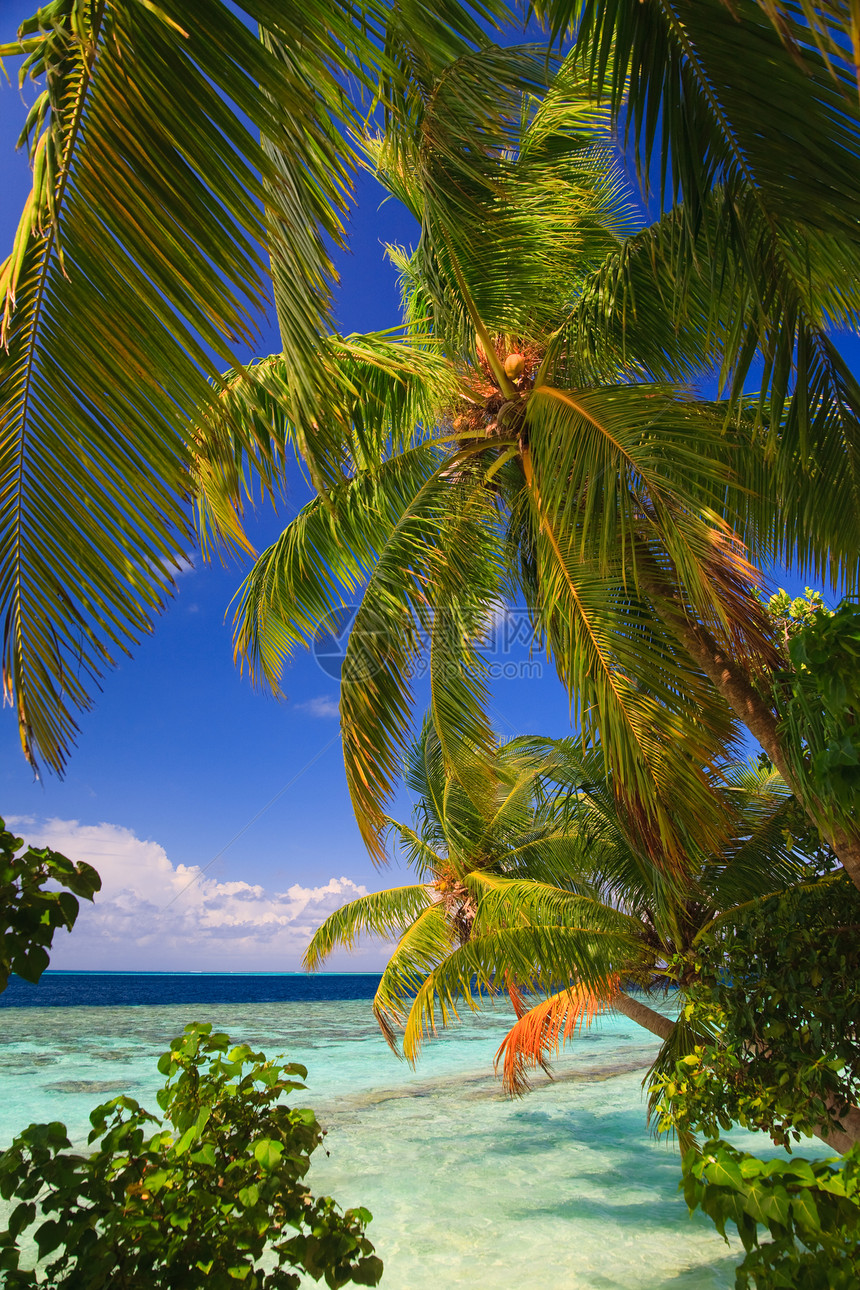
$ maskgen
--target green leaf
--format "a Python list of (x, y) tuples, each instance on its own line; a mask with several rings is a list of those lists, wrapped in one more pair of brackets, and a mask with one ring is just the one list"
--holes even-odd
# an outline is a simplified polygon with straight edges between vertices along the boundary
[(197, 1139), (198, 1133), (196, 1126), (192, 1125), (183, 1133), (175, 1144), (173, 1150), (174, 1155), (179, 1156), (183, 1155)]
[(277, 1168), (283, 1154), (283, 1146), (278, 1142), (268, 1139), (262, 1139), (254, 1144), (253, 1154), (263, 1171), (270, 1171)]
[(816, 1201), (807, 1188), (791, 1194), (791, 1215), (800, 1231), (819, 1232), (821, 1225), (819, 1211)]
[(708, 1181), (714, 1185), (729, 1187), (738, 1192), (745, 1192), (747, 1187), (738, 1162), (730, 1156), (724, 1150), (715, 1155), (708, 1155), (705, 1160), (705, 1175)]
[(216, 1157), (215, 1148), (212, 1143), (204, 1143), (199, 1149), (191, 1154), (190, 1158), (194, 1164), (202, 1164), (214, 1168), (217, 1162)]

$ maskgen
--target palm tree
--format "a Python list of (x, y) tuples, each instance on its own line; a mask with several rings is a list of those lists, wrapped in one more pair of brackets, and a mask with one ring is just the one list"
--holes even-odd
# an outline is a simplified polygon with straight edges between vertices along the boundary
[[(634, 824), (620, 809), (599, 749), (584, 755), (573, 741), (520, 737), (495, 749), (493, 780), (480, 812), (447, 768), (436, 730), (428, 719), (407, 757), (406, 784), (418, 796), (413, 827), (389, 821), (388, 832), (421, 882), (365, 895), (334, 912), (316, 932), (305, 955), (305, 968), (316, 970), (336, 948), (352, 948), (363, 933), (398, 940), (374, 999), (374, 1012), (388, 1042), (397, 1050), (398, 1029), (403, 1031), (403, 1054), (414, 1063), (425, 1038), (455, 1020), (463, 1003), (475, 1010), (483, 997), (508, 992), (518, 1018), (496, 1055), (508, 1092), (523, 1093), (528, 1086), (528, 1073), (601, 1011), (619, 1011), (664, 1040), (656, 1065), (662, 1069), (688, 1051), (696, 1036), (642, 999), (684, 986), (694, 968), (696, 939), (719, 917), (805, 878), (809, 866), (795, 848), (787, 827), (796, 815), (795, 801), (776, 771), (742, 763), (724, 768), (718, 790), (728, 798), (733, 827), (718, 851), (696, 850), (691, 840), (683, 882), (641, 849)], [(632, 982), (642, 993), (633, 998), (620, 987)], [(528, 1007), (535, 991), (548, 997)]]
[[(604, 131), (610, 114), (595, 107), (569, 59), (541, 98), (486, 89), (481, 59), (467, 56), (447, 68), (425, 91), (420, 109), (365, 145), (374, 173), (421, 221), (421, 239), (413, 254), (391, 249), (404, 278), (403, 333), (332, 340), (340, 364), (332, 397), (339, 414), (318, 426), (311, 448), (297, 430), (289, 365), (277, 355), (236, 376), (223, 408), (260, 442), (292, 443), (343, 470), (342, 482), (311, 503), (258, 561), (243, 588), (237, 615), (237, 652), (276, 689), (285, 656), (360, 598), (345, 662), (341, 706), (348, 783), (364, 837), (376, 855), (411, 710), (406, 674), (428, 632), (434, 715), (445, 755), (467, 792), (480, 783), (480, 749), (489, 739), (477, 637), (501, 599), (524, 600), (565, 684), (585, 738), (599, 738), (617, 793), (638, 816), (641, 839), (653, 855), (680, 865), (686, 852), (674, 801), (682, 799), (701, 836), (716, 840), (726, 821), (707, 769), (731, 743), (737, 719), (746, 724), (793, 787), (773, 712), (755, 682), (782, 661), (754, 590), (763, 580), (746, 554), (769, 563), (790, 531), (800, 552), (820, 553), (823, 537), (815, 500), (822, 476), (838, 481), (840, 459), (829, 448), (810, 495), (769, 468), (783, 431), (753, 409), (697, 400), (677, 385), (714, 357), (717, 336), (730, 335), (735, 297), (701, 279), (689, 291), (683, 331), (661, 273), (685, 214), (680, 210), (642, 231)], [(816, 283), (830, 281), (826, 249), (798, 223), (791, 231)], [(818, 384), (792, 397), (793, 417), (807, 396), (807, 430), (840, 412)], [(856, 572), (860, 533), (852, 510), (832, 551), (834, 567)], [(229, 533), (238, 521), (215, 488), (203, 494), (203, 529)], [(635, 284), (636, 310), (628, 322), (604, 307), (616, 274)], [(829, 835), (845, 866), (860, 882), (860, 840), (849, 829)], [(738, 287), (741, 271), (729, 255), (725, 277)], [(703, 214), (702, 251), (714, 230)]]
[[(527, 1070), (546, 1063), (548, 1056), (600, 1012), (619, 1011), (665, 1041), (657, 1065), (672, 1063), (693, 1040), (681, 1019), (678, 1023), (647, 1004), (641, 995), (664, 997), (669, 990), (682, 989), (695, 971), (695, 943), (714, 920), (808, 877), (809, 865), (788, 827), (796, 817), (796, 802), (777, 772), (760, 764), (736, 763), (723, 768), (720, 788), (732, 801), (733, 829), (717, 850), (689, 850), (686, 884), (675, 884), (641, 849), (626, 820), (619, 814), (611, 787), (594, 752), (584, 757), (568, 740), (552, 745), (559, 751), (553, 776), (563, 795), (564, 810), (556, 820), (579, 843), (574, 873), (607, 909), (627, 914), (637, 925), (634, 954), (617, 959), (602, 983), (572, 981), (526, 1010), (521, 999), (518, 1019), (496, 1055), (508, 1092), (522, 1092), (528, 1085)], [(509, 895), (498, 882), (485, 915), (491, 921), (502, 902), (526, 920), (563, 919), (563, 904), (552, 905), (540, 894), (512, 888)], [(528, 741), (533, 757), (549, 750), (544, 741)], [(640, 994), (632, 1000), (621, 988), (622, 981), (636, 985)]]
[[(563, 953), (566, 977), (575, 968), (581, 980), (603, 982), (614, 955), (632, 952), (627, 920), (610, 909), (599, 909), (592, 897), (577, 898), (574, 874), (575, 847), (554, 816), (551, 799), (546, 796), (546, 773), (552, 769), (545, 749), (515, 741), (494, 748), (491, 774), (479, 809), (447, 769), (437, 732), (429, 718), (407, 753), (405, 783), (418, 797), (412, 826), (388, 820), (386, 833), (420, 881), (360, 897), (332, 913), (316, 932), (306, 952), (303, 966), (312, 971), (320, 967), (336, 948), (351, 948), (362, 934), (398, 940), (374, 995), (374, 1012), (388, 1043), (397, 1051), (397, 1028), (405, 1027), (404, 1054), (414, 1061), (422, 1034), (412, 1025), (427, 982), (473, 942), (483, 887), (497, 880), (522, 885), (567, 884), (568, 913), (579, 907), (584, 921), (579, 927), (574, 917), (551, 934), (555, 954)], [(541, 951), (541, 935), (524, 926), (505, 935), (506, 912), (497, 920), (503, 943), (502, 958), (493, 962), (516, 998), (515, 977), (531, 976)], [(443, 1025), (458, 1013), (451, 991), (442, 1003)], [(466, 997), (473, 1003), (467, 982)]]
[[(187, 421), (222, 389), (218, 369), (248, 335), (272, 270), (298, 440), (323, 485), (338, 477), (338, 466), (313, 440), (332, 410), (326, 333), (333, 273), (328, 248), (341, 239), (353, 157), (343, 127), (355, 122), (343, 75), (377, 95), (388, 118), (420, 121), (444, 62), (471, 51), (482, 85), (503, 74), (502, 96), (524, 75), (488, 43), (481, 24), (511, 16), (502, 0), (428, 6), (421, 0), (331, 0), (309, 7), (286, 0), (202, 0), (191, 8), (174, 0), (60, 0), (41, 9), (2, 50), (43, 88), (21, 136), (34, 165), (34, 182), (12, 251), (1, 270), (0, 424), (0, 595), (5, 693), (17, 709), (24, 750), (60, 770), (96, 678), (145, 631), (172, 588), (171, 569), (193, 542), (186, 501), (199, 487)], [(771, 416), (768, 469), (795, 505), (773, 543), (812, 566), (828, 557), (853, 577), (857, 480), (857, 384), (828, 339), (826, 321), (853, 323), (856, 313), (857, 114), (846, 51), (856, 47), (856, 20), (851, 6), (801, 4), (802, 20), (780, 0), (644, 4), (636, 0), (543, 0), (533, 7), (558, 39), (574, 29), (576, 61), (626, 132), (644, 182), (659, 172), (668, 198), (680, 193), (685, 203), (654, 228), (626, 242), (583, 298), (595, 325), (655, 364), (665, 333), (641, 302), (641, 275), (658, 259), (663, 301), (698, 347), (700, 278), (725, 307), (706, 311), (736, 395), (758, 349), (765, 357), (762, 392), (786, 417)], [(226, 445), (209, 440), (199, 470), (238, 492), (237, 465)], [(270, 485), (283, 467), (268, 438), (247, 446)], [(581, 326), (576, 333), (586, 347), (600, 339)], [(797, 398), (788, 388), (793, 360)]]

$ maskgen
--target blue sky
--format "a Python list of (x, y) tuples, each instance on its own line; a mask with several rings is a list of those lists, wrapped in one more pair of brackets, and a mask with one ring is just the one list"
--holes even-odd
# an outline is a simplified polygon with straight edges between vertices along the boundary
[[(13, 712), (5, 707), (0, 718), (0, 812), (27, 836), (96, 863), (106, 880), (105, 894), (55, 950), (54, 967), (196, 970), (294, 970), (316, 921), (355, 891), (402, 881), (395, 869), (379, 874), (369, 862), (355, 827), (346, 791), (336, 717), (338, 684), (306, 653), (297, 657), (284, 682), (289, 701), (280, 703), (253, 689), (233, 666), (228, 607), (243, 575), (240, 566), (204, 565), (199, 558), (179, 579), (176, 599), (134, 655), (108, 676), (93, 710), (82, 718), (79, 742), (63, 781), (49, 775), (37, 783), (21, 755)], [(396, 277), (384, 257), (383, 243), (413, 241), (414, 225), (393, 201), (379, 206), (381, 192), (364, 179), (352, 223), (351, 254), (342, 257), (337, 321), (344, 332), (389, 327), (397, 323)], [(544, 662), (542, 676), (496, 682), (492, 701), (502, 736), (526, 732), (559, 735), (569, 732), (567, 696)], [(0, 214), (0, 244), (9, 245), (30, 183), (26, 159), (11, 155), (25, 110), (16, 85), (0, 85), (0, 137), (5, 177)], [(260, 513), (250, 528), (258, 548), (274, 540), (284, 522), (309, 496), (298, 468), (289, 480), (287, 509)], [(381, 946), (333, 962), (333, 967), (374, 967), (385, 959)], [(31, 8), (8, 0), (3, 7), (3, 41)], [(270, 320), (262, 319), (258, 355), (280, 348)]]

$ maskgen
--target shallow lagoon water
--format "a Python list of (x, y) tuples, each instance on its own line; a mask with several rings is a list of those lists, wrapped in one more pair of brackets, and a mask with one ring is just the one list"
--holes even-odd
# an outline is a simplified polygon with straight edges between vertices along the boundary
[[(624, 1018), (603, 1017), (575, 1041), (555, 1068), (555, 1081), (541, 1080), (524, 1100), (507, 1100), (492, 1072), (493, 1056), (511, 1020), (504, 1006), (486, 1010), (428, 1043), (415, 1072), (394, 1057), (378, 1033), (367, 1000), (236, 1005), (30, 1008), (5, 1009), (0, 1017), (0, 1144), (6, 1145), (20, 1128), (33, 1121), (61, 1119), (82, 1146), (92, 1106), (124, 1091), (155, 1111), (156, 1057), (189, 1020), (205, 1020), (234, 1037), (308, 1066), (308, 1093), (297, 1100), (313, 1106), (329, 1133), (311, 1168), (310, 1184), (346, 1205), (366, 1205), (375, 1215), (369, 1232), (385, 1264), (384, 1290), (447, 1290), (451, 1288), (542, 1290), (712, 1290), (733, 1285), (740, 1244), (727, 1248), (706, 1219), (689, 1217), (678, 1190), (678, 1158), (671, 1145), (648, 1136), (641, 1080), (656, 1050), (656, 1040)], [(760, 1154), (777, 1154), (767, 1138), (754, 1139)]]

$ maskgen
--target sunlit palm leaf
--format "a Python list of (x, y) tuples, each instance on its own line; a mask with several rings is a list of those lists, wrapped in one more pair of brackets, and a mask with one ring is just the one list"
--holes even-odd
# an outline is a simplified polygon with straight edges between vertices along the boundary
[(229, 376), (214, 409), (208, 409), (196, 426), (198, 493), (198, 529), (204, 549), (216, 544), (250, 549), (241, 524), (240, 504), (243, 493), (251, 498), (255, 482), (272, 492), (282, 486), (287, 462), (295, 451), (304, 459), (322, 460), (325, 448), (335, 442), (339, 483), (341, 470), (372, 469), (389, 453), (404, 450), (422, 437), (422, 427), (433, 427), (441, 411), (452, 402), (457, 385), (455, 373), (431, 337), (424, 335), (404, 344), (398, 331), (327, 338), (318, 362), (325, 371), (325, 390), (317, 401), (311, 421), (298, 391), (293, 361), (280, 353), (254, 363)]
[[(704, 769), (731, 735), (725, 712), (691, 667), (686, 667), (671, 639), (663, 635), (648, 606), (625, 589), (622, 577), (608, 581), (571, 551), (571, 535), (565, 530), (556, 531), (542, 511), (538, 511), (529, 543), (533, 550), (534, 568), (525, 570), (527, 591), (571, 698), (574, 719), (589, 739), (600, 733), (602, 752), (613, 772), (616, 791), (626, 800), (632, 823), (637, 817), (641, 839), (649, 839), (654, 854), (679, 865), (685, 849), (677, 828), (697, 821), (702, 830), (721, 832), (720, 811)], [(680, 792), (687, 808), (682, 821), (673, 804)]]
[(436, 902), (425, 909), (405, 931), (387, 964), (374, 997), (374, 1013), (387, 1042), (397, 1052), (397, 1027), (402, 1024), (411, 1007), (413, 997), (434, 967), (449, 955), (456, 941), (443, 902)]
[[(622, 173), (608, 145), (607, 114), (594, 106), (571, 68), (563, 66), (546, 95), (517, 103), (514, 92), (531, 87), (518, 69), (525, 67), (533, 78), (536, 65), (515, 51), (484, 51), (445, 70), (429, 110), (416, 123), (392, 124), (383, 139), (369, 139), (367, 147), (376, 176), (422, 221), (422, 238), (411, 259), (399, 253), (395, 259), (405, 276), (410, 317), (432, 322), (437, 334), (445, 337), (451, 355), (471, 350), (477, 318), (492, 331), (538, 337), (558, 323), (558, 307), (566, 307), (590, 267), (596, 265), (636, 223)], [(481, 151), (465, 142), (480, 136)], [(450, 152), (460, 149), (452, 172)]]
[(388, 839), (399, 851), (405, 860), (407, 866), (423, 879), (427, 879), (438, 873), (445, 863), (445, 857), (441, 856), (413, 828), (393, 820), (387, 822)]
[[(725, 513), (758, 561), (797, 564), (801, 572), (852, 580), (857, 576), (860, 529), (858, 522), (858, 394), (855, 382), (827, 330), (835, 324), (856, 331), (859, 305), (860, 246), (783, 217), (776, 226), (763, 215), (750, 193), (737, 198), (718, 188), (703, 202), (701, 223), (693, 245), (686, 240), (684, 208), (677, 208), (610, 254), (588, 280), (551, 343), (546, 369), (556, 383), (596, 375), (611, 381), (619, 371), (647, 372), (658, 378), (683, 378), (718, 365), (732, 401), (712, 410), (730, 430), (731, 470), (738, 488), (727, 490)], [(759, 399), (746, 400), (756, 417), (744, 416), (742, 394), (751, 374), (760, 385)]]
[(430, 891), (423, 885), (411, 885), (362, 896), (341, 907), (328, 917), (314, 935), (304, 955), (303, 966), (308, 971), (317, 970), (336, 948), (352, 949), (361, 935), (391, 938), (402, 933), (406, 927), (410, 926), (431, 901)]
[(610, 976), (600, 987), (573, 986), (548, 998), (533, 1006), (520, 1017), (508, 1033), (496, 1053), (495, 1066), (497, 1073), (501, 1063), (503, 1085), (508, 1093), (519, 1096), (529, 1089), (528, 1072), (539, 1066), (545, 1068), (546, 1061), (577, 1033), (589, 1026), (594, 1018), (609, 1008), (620, 983), (617, 976)]
[[(292, 408), (316, 479), (329, 459), (307, 434), (326, 401), (332, 359), (327, 354), (333, 245), (341, 240), (352, 156), (345, 128), (358, 119), (345, 83), (399, 103), (410, 84), (409, 48), (439, 64), (474, 48), (501, 7), (492, 0), (472, 5), (329, 1), (319, 6), (263, 0), (236, 5), (207, 0), (188, 6), (176, 0), (70, 0), (41, 10), (3, 54), (24, 57), (23, 73), (46, 79), (23, 133), (34, 163), (34, 186), (11, 254), (0, 271), (0, 318), (6, 351), (0, 372), (0, 548), (5, 684), (18, 709), (25, 751), (60, 769), (75, 729), (75, 709), (85, 707), (98, 675), (144, 632), (172, 589), (170, 568), (183, 559), (191, 541), (187, 512), (201, 445), (189, 432), (217, 402), (221, 368), (249, 343), (274, 270), (278, 320), (290, 364)], [(196, 471), (215, 488), (230, 484), (236, 465), (230, 456)], [(243, 540), (231, 510), (241, 498), (227, 493), (222, 514), (230, 537)]]
[(663, 186), (675, 185), (683, 193), (693, 230), (701, 202), (715, 181), (756, 192), (762, 209), (773, 218), (803, 219), (813, 227), (838, 231), (856, 240), (857, 171), (857, 89), (853, 71), (841, 63), (827, 67), (818, 52), (808, 48), (803, 59), (797, 59), (781, 38), (789, 32), (808, 45), (807, 34), (793, 16), (780, 33), (753, 0), (698, 0), (694, 6), (667, 0), (659, 4), (642, 4), (634, 0), (550, 0), (535, 7), (558, 31), (577, 23), (577, 55), (594, 88), (606, 98), (616, 115), (625, 110), (628, 136), (638, 152), (643, 176), (658, 173)]
[[(494, 552), (498, 539), (486, 521), (486, 501), (467, 464), (462, 474), (451, 467), (440, 468), (403, 510), (376, 563), (352, 626), (344, 661), (341, 709), (347, 781), (362, 836), (373, 854), (381, 858), (380, 834), (384, 819), (383, 808), (391, 795), (411, 729), (412, 690), (407, 678), (422, 656), (425, 640), (430, 640), (432, 708), (443, 754), (463, 774), (466, 793), (478, 794), (489, 730), (482, 710), (480, 668), (468, 670), (475, 654), (462, 629), (465, 623), (477, 628), (498, 602), (500, 574)], [(481, 503), (476, 511), (471, 506), (472, 498)]]
[[(266, 213), (310, 227), (307, 276), (294, 285), (296, 370), (312, 375), (311, 352), (328, 307), (318, 283), (331, 275), (326, 240), (339, 237), (345, 178), (342, 142), (327, 112), (341, 98), (334, 63), (350, 22), (336, 4), (300, 13), (263, 0), (253, 6), (256, 17), (289, 43), (302, 32), (302, 70), (289, 73), (231, 8), (217, 0), (204, 0), (190, 8), (171, 0), (155, 5), (119, 0), (94, 5), (77, 1), (46, 10), (23, 29), (24, 40), (3, 52), (27, 54), (22, 70), (47, 81), (23, 132), (34, 162), (34, 186), (11, 254), (0, 271), (4, 349), (0, 363), (0, 553), (0, 609), (4, 622), (3, 666), (7, 692), (18, 707), (24, 750), (60, 770), (75, 729), (75, 709), (87, 706), (95, 679), (145, 631), (171, 589), (170, 569), (184, 557), (191, 540), (187, 518), (191, 448), (183, 425), (214, 393), (218, 365), (229, 362), (236, 342), (247, 341), (266, 290)], [(293, 184), (290, 193), (259, 147), (259, 133), (280, 153)]]
[(299, 644), (311, 645), (321, 632), (340, 635), (361, 595), (363, 583), (410, 503), (428, 493), (432, 500), (446, 491), (447, 483), (438, 479), (439, 454), (432, 444), (421, 444), (384, 464), (377, 472), (364, 472), (340, 491), (328, 507), (322, 499), (311, 501), (287, 527), (277, 542), (260, 556), (238, 594), (234, 624), (236, 654), (247, 661), (253, 680), (265, 679), (277, 692), (284, 661)]
[[(476, 870), (467, 877), (467, 884), (475, 893), (478, 903), (474, 926), (475, 935), (479, 936), (502, 927), (553, 926), (589, 929), (633, 939), (638, 935), (639, 926), (635, 918), (595, 897), (551, 883), (534, 879), (511, 878), (494, 873)], [(574, 870), (570, 879), (575, 883), (577, 875)]]
[(553, 990), (567, 985), (572, 977), (589, 987), (597, 988), (613, 970), (619, 955), (634, 952), (635, 942), (614, 932), (608, 933), (575, 927), (529, 927), (500, 929), (477, 937), (449, 953), (443, 962), (427, 972), (415, 995), (406, 1023), (403, 1040), (404, 1055), (412, 1062), (416, 1059), (424, 1038), (436, 1031), (437, 1021), (445, 1027), (459, 1018), (458, 1006), (463, 1004), (472, 1009), (478, 1007), (482, 995), (499, 993), (508, 977), (519, 983), (540, 981), (542, 988)]

